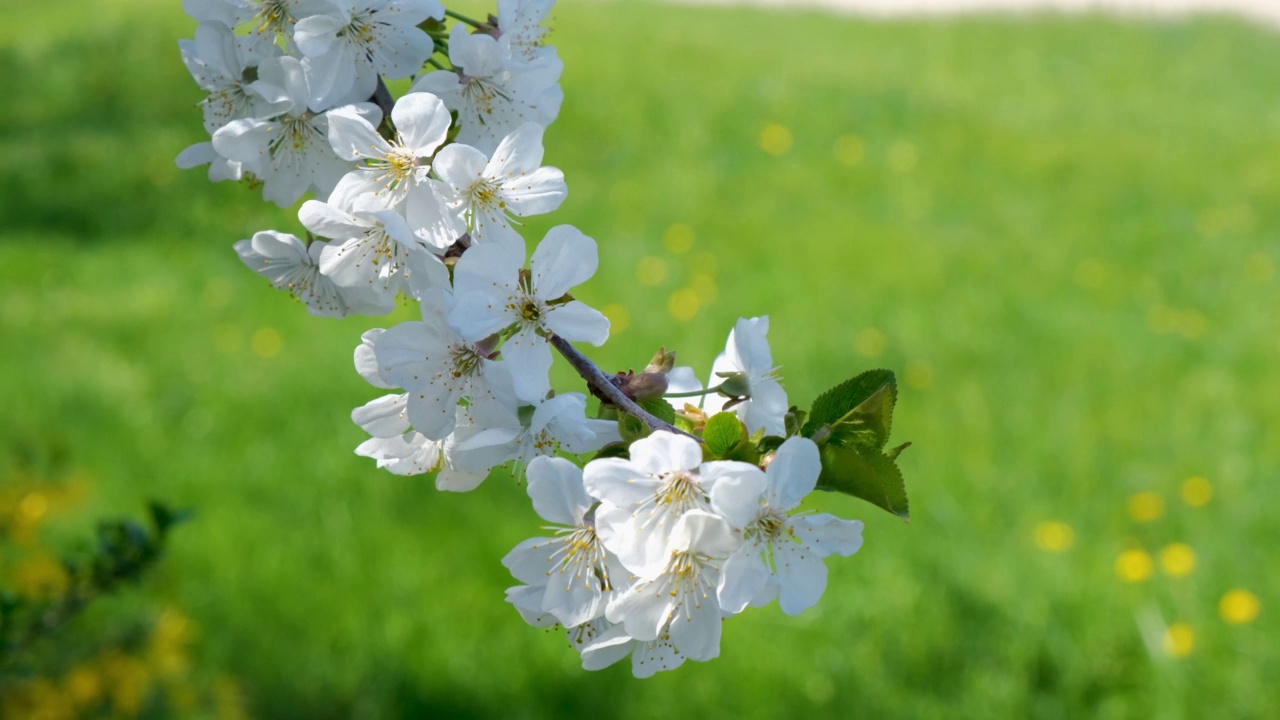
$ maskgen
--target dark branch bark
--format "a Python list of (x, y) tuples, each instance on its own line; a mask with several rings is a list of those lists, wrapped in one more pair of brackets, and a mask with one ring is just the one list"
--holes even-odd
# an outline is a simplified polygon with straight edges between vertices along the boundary
[(700, 438), (683, 431), (649, 413), (628, 397), (614, 385), (605, 373), (564, 339), (554, 334), (549, 334), (548, 339), (551, 344), (569, 363), (588, 384), (624, 412), (641, 420), (652, 430), (662, 430), (690, 437), (701, 442)]

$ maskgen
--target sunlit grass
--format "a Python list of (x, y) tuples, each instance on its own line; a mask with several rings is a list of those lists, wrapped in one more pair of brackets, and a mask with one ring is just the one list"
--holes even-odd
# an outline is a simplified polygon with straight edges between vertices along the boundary
[(903, 382), (893, 437), (916, 443), (900, 459), (913, 497), (911, 525), (845, 497), (819, 497), (816, 506), (867, 521), (865, 549), (849, 560), (831, 559), (831, 586), (818, 609), (796, 618), (761, 609), (726, 622), (722, 658), (637, 684), (622, 668), (586, 675), (561, 637), (525, 627), (501, 598), (511, 580), (497, 560), (539, 525), (520, 486), (499, 475), (467, 497), (436, 493), (427, 479), (390, 477), (350, 452), (361, 439), (347, 413), (376, 394), (349, 367), (361, 329), (412, 317), (408, 306), (389, 319), (315, 320), (240, 266), (229, 245), (261, 228), (297, 229), (296, 220), (246, 191), (174, 169), (172, 156), (201, 137), (197, 92), (178, 59), (175, 40), (193, 29), (174, 3), (57, 3), (0, 9), (0, 68), (9, 100), (0, 105), (0, 398), (0, 462), (56, 457), (99, 478), (83, 515), (136, 511), (148, 496), (196, 509), (151, 587), (200, 626), (199, 667), (235, 676), (261, 716), (631, 714), (1054, 716), (1274, 715), (1280, 641), (1268, 618), (1280, 593), (1275, 560), (1280, 376), (1280, 249), (1280, 47), (1272, 34), (1229, 23), (1135, 25), (1100, 19), (880, 23), (805, 14), (603, 3), (558, 8), (553, 38), (566, 62), (564, 112), (547, 134), (547, 160), (565, 170), (571, 193), (560, 213), (529, 223), (530, 240), (557, 223), (574, 223), (601, 243), (601, 273), (579, 295), (624, 326), (607, 347), (589, 352), (608, 369), (640, 368), (661, 344), (705, 371), (738, 315), (770, 314), (774, 357), (797, 404), (866, 367), (892, 367)]

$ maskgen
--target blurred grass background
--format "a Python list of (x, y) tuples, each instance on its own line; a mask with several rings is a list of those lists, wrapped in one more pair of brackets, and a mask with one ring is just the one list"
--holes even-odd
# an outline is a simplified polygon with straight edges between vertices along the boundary
[(350, 452), (362, 438), (347, 413), (378, 393), (355, 376), (348, 360), (362, 330), (410, 318), (316, 320), (240, 266), (230, 244), (260, 229), (299, 230), (292, 213), (264, 204), (256, 193), (174, 168), (173, 156), (202, 136), (197, 90), (179, 60), (176, 41), (195, 30), (174, 1), (56, 0), (0, 8), (0, 399), (0, 477), (67, 467), (93, 478), (88, 500), (53, 529), (69, 536), (103, 514), (136, 514), (150, 496), (197, 510), (144, 592), (182, 609), (200, 633), (192, 671), (236, 677), (248, 715), (260, 717), (529, 716), (594, 713), (601, 716), (1273, 717), (1280, 713), (1276, 502), (1280, 415), (1280, 246), (1280, 43), (1273, 33), (1226, 19), (1140, 25), (1097, 17), (873, 22), (814, 13), (567, 1), (554, 12), (552, 40), (566, 63), (564, 112), (546, 136), (547, 161), (565, 170), (571, 193), (560, 212), (529, 224), (531, 242), (553, 224), (574, 223), (601, 243), (601, 270), (579, 295), (615, 318), (614, 338), (591, 355), (608, 370), (640, 366), (662, 344), (705, 372), (736, 317), (770, 314), (772, 348), (793, 401), (805, 406), (823, 389), (867, 367), (891, 367), (903, 381), (894, 438), (916, 443), (901, 459), (913, 503), (911, 525), (847, 497), (820, 497), (815, 507), (867, 521), (865, 549), (849, 560), (831, 559), (831, 584), (820, 606), (797, 619), (757, 609), (726, 623), (721, 658), (638, 683), (625, 665), (585, 674), (560, 635), (527, 628), (501, 597), (510, 580), (498, 559), (539, 525), (521, 488), (499, 476), (465, 497), (434, 492), (429, 479), (392, 477)]

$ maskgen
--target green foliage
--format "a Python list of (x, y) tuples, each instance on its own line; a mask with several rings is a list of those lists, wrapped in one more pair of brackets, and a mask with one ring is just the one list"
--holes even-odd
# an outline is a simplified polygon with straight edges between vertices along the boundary
[(97, 523), (95, 543), (90, 550), (63, 560), (66, 590), (47, 598), (33, 599), (0, 587), (0, 671), (21, 662), (22, 654), (43, 638), (55, 636), (63, 626), (97, 598), (114, 592), (127, 583), (137, 582), (160, 558), (171, 528), (189, 517), (189, 512), (173, 510), (155, 501), (149, 503), (150, 528), (130, 520), (105, 520)]
[(904, 519), (909, 519), (908, 504), (903, 476), (895, 460), (908, 443), (884, 452), (892, 425), (892, 416), (897, 396), (896, 378), (890, 370), (867, 371), (828, 390), (816, 399), (802, 433), (820, 443), (823, 470), (818, 482), (819, 489), (841, 492), (867, 501)]
[(705, 444), (705, 451), (710, 458), (719, 459), (726, 457), (732, 450), (747, 438), (746, 428), (735, 414), (730, 412), (721, 412), (712, 416), (707, 420), (702, 437)]
[(874, 432), (882, 445), (890, 430), (892, 413), (897, 396), (896, 378), (891, 371), (883, 369), (866, 371), (826, 391), (816, 399), (804, 426), (803, 435), (813, 438), (824, 425), (834, 425), (841, 422), (855, 423)]

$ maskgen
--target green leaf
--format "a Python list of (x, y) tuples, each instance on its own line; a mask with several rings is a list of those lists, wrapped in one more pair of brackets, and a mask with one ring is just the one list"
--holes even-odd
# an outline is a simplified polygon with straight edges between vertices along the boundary
[(828, 441), (843, 445), (854, 445), (867, 448), (882, 449), (888, 441), (893, 409), (893, 395), (889, 385), (883, 385), (870, 396), (831, 425), (831, 434)]
[(650, 414), (667, 423), (674, 425), (676, 420), (676, 414), (674, 408), (664, 399), (660, 397), (656, 397), (643, 400), (637, 401), (638, 405)]
[(834, 491), (857, 497), (898, 516), (909, 521), (909, 509), (903, 476), (892, 458), (877, 449), (842, 446), (834, 443), (828, 443), (821, 448), (822, 470), (817, 484), (818, 489)]
[(720, 412), (708, 419), (703, 432), (703, 439), (707, 450), (713, 458), (725, 458), (740, 443), (746, 439), (746, 429), (736, 415), (730, 412)]
[(884, 436), (888, 436), (893, 408), (897, 397), (896, 380), (891, 370), (879, 369), (867, 371), (828, 390), (816, 399), (802, 430), (803, 436), (811, 438), (826, 425), (833, 425), (852, 411), (871, 399), (877, 393), (887, 388), (880, 406)]
[(623, 413), (618, 420), (618, 428), (620, 435), (625, 443), (629, 444), (648, 435), (650, 431), (647, 425), (640, 419), (632, 415)]

